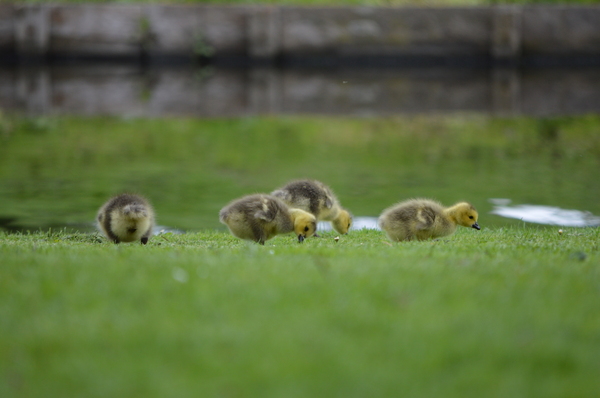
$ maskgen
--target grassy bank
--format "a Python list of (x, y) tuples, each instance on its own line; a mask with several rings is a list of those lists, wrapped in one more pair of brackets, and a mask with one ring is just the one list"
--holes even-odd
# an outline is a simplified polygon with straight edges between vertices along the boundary
[(512, 227), (478, 231), (463, 229), (443, 240), (390, 245), (381, 232), (362, 230), (342, 237), (336, 244), (331, 233), (296, 245), (292, 236), (276, 237), (264, 247), (240, 241), (223, 232), (206, 232), (157, 236), (146, 246), (109, 244), (95, 235), (60, 233), (0, 236), (0, 397), (102, 396), (155, 397), (339, 397), (392, 396), (419, 397), (595, 397), (600, 387), (597, 371), (600, 367), (600, 314), (597, 310), (600, 293), (600, 228), (558, 230), (554, 228)]
[(482, 215), (482, 226), (507, 225), (500, 217), (487, 214), (492, 208), (489, 198), (510, 198), (513, 202), (555, 206), (600, 214), (600, 184), (597, 174), (600, 164), (600, 118), (596, 116), (536, 120), (524, 117), (506, 119), (480, 116), (425, 116), (369, 118), (270, 117), (226, 119), (135, 119), (94, 117), (0, 118), (0, 228), (28, 227), (34, 230), (55, 225), (92, 224), (97, 210), (110, 195), (126, 191), (142, 192), (153, 202), (160, 225), (196, 231), (223, 227), (218, 222), (218, 210), (232, 199), (252, 192), (270, 192), (290, 179), (310, 177), (322, 180), (333, 188), (344, 205), (358, 216), (378, 216), (383, 209), (402, 199), (418, 196), (433, 197), (447, 204), (462, 200), (472, 201)]

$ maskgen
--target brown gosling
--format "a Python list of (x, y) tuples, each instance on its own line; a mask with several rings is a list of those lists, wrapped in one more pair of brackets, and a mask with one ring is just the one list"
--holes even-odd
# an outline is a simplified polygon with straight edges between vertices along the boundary
[(394, 205), (384, 210), (379, 218), (379, 225), (391, 241), (420, 240), (431, 239), (450, 235), (454, 233), (457, 225), (481, 230), (478, 224), (478, 213), (474, 206), (466, 202), (461, 202), (446, 208), (439, 202), (427, 199), (412, 199)]
[(271, 195), (277, 197), (285, 202), (288, 206), (301, 209), (315, 215), (318, 221), (330, 221), (334, 229), (341, 234), (347, 234), (352, 224), (352, 216), (346, 209), (342, 208), (337, 198), (333, 192), (328, 186), (321, 182), (316, 180), (297, 180), (290, 182), (284, 186), (272, 192)]
[(139, 241), (143, 244), (147, 244), (154, 227), (154, 212), (151, 206), (147, 200), (140, 196), (132, 194), (122, 194), (112, 198), (105, 203), (100, 209), (97, 216), (98, 227), (110, 241), (115, 243)]
[(232, 201), (220, 211), (219, 217), (221, 222), (227, 226), (232, 234), (241, 239), (254, 241), (262, 245), (268, 240), (279, 234), (294, 232), (300, 243), (315, 233), (316, 227), (316, 218), (312, 214), (300, 209), (290, 208), (278, 198), (265, 194), (253, 194)]

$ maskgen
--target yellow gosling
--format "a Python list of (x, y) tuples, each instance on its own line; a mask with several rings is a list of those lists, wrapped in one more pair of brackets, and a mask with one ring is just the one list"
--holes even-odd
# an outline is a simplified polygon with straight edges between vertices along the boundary
[(300, 242), (314, 234), (316, 229), (316, 218), (311, 214), (300, 209), (290, 208), (278, 198), (265, 194), (254, 194), (234, 200), (222, 209), (219, 215), (220, 221), (227, 226), (232, 234), (240, 239), (251, 240), (263, 245), (266, 241), (279, 234), (294, 232)]
[(98, 213), (97, 218), (98, 227), (109, 240), (115, 243), (139, 241), (143, 244), (147, 244), (153, 230), (155, 217), (153, 209), (147, 200), (141, 196), (130, 194), (121, 194), (110, 199), (101, 207)]
[(384, 210), (379, 218), (379, 225), (391, 241), (420, 240), (431, 239), (450, 235), (454, 233), (457, 225), (474, 228), (480, 230), (478, 223), (478, 213), (472, 204), (465, 202), (461, 202), (446, 208), (439, 202), (427, 199), (412, 199), (394, 205)]
[(288, 206), (301, 209), (314, 215), (320, 221), (330, 221), (334, 229), (341, 234), (346, 234), (352, 225), (352, 216), (346, 209), (342, 208), (337, 198), (333, 192), (328, 186), (321, 182), (316, 180), (298, 180), (290, 182), (284, 186), (270, 193), (285, 202)]

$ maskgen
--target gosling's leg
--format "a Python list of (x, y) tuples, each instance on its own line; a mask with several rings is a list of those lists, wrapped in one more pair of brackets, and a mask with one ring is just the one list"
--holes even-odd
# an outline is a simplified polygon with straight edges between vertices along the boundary
[(264, 245), (266, 240), (267, 240), (263, 230), (258, 226), (256, 225), (252, 225), (251, 227), (253, 235), (254, 235), (254, 241), (262, 245)]

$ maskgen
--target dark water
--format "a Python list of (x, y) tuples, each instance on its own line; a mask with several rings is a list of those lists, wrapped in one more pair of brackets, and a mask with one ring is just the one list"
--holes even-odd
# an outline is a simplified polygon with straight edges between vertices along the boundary
[(248, 193), (271, 191), (293, 178), (317, 178), (331, 185), (344, 205), (357, 216), (357, 226), (373, 227), (375, 218), (387, 206), (409, 197), (432, 197), (448, 204), (468, 199), (480, 210), (480, 225), (491, 227), (524, 222), (571, 226), (598, 226), (600, 187), (600, 74), (592, 70), (392, 70), (251, 70), (163, 69), (142, 71), (126, 67), (94, 68), (3, 70), (0, 83), (0, 228), (11, 230), (63, 228), (92, 231), (95, 212), (110, 195), (125, 191), (141, 192), (153, 202), (161, 227), (182, 230), (219, 229), (218, 210), (230, 200)]
[(507, 116), (526, 115), (536, 117), (550, 117), (600, 113), (600, 70), (592, 68), (568, 69), (531, 69), (423, 68), (301, 69), (163, 68), (144, 69), (134, 66), (109, 64), (71, 67), (61, 66), (41, 68), (0, 69), (0, 108), (7, 112), (22, 112), (32, 115), (105, 115), (139, 117), (239, 117), (270, 114), (303, 115), (358, 115), (369, 116), (469, 112)]

